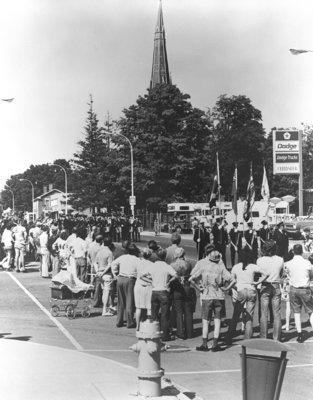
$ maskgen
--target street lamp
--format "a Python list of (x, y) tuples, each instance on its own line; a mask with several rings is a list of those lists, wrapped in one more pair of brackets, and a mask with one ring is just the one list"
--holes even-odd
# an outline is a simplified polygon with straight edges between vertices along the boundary
[(32, 212), (34, 215), (34, 187), (33, 183), (30, 180), (22, 178), (18, 180), (21, 181), (26, 181), (30, 183), (32, 188)]
[(67, 173), (64, 167), (60, 166), (62, 165), (54, 164), (50, 163), (49, 165), (54, 166), (56, 166), (62, 169), (64, 173), (65, 177), (65, 197), (66, 195), (65, 202), (65, 215), (67, 215), (67, 199), (68, 195), (67, 188)]
[(121, 133), (117, 132), (107, 132), (108, 135), (118, 135), (123, 137), (128, 143), (130, 147), (131, 159), (131, 195), (129, 201), (131, 209), (131, 213), (134, 218), (135, 213), (134, 210), (134, 208), (136, 203), (136, 199), (134, 193), (134, 179), (133, 174), (134, 176), (133, 159), (133, 147), (131, 142), (128, 137), (127, 137)]
[(6, 184), (5, 186), (9, 189), (6, 190), (9, 190), (11, 192), (12, 196), (12, 211), (14, 215), (15, 203), (14, 198), (14, 194), (12, 188)]

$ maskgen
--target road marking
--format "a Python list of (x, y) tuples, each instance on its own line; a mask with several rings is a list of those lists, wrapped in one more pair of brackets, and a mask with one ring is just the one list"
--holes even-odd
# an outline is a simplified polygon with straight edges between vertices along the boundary
[(83, 348), (75, 339), (64, 327), (56, 318), (52, 316), (50, 312), (40, 303), (36, 297), (31, 294), (20, 282), (11, 272), (7, 272), (10, 276), (16, 283), (29, 297), (49, 318), (58, 328), (68, 339), (76, 349), (81, 351), (84, 349)]
[[(175, 372), (171, 371), (166, 371), (166, 375), (182, 375), (189, 374), (187, 375), (210, 374), (230, 373), (234, 373), (241, 372), (241, 369), (230, 369), (226, 370), (212, 370), (198, 371), (200, 370), (194, 371), (179, 371)], [(313, 367), (313, 364), (298, 364), (294, 365), (287, 365), (287, 368), (296, 368)]]

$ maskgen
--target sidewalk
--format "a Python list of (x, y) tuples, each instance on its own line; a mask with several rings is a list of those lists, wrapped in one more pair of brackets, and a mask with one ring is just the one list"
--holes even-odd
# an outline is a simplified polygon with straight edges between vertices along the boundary
[[(118, 362), (99, 357), (75, 350), (68, 350), (34, 343), (2, 338), (0, 342), (0, 367), (1, 371), (0, 390), (0, 398), (7, 400), (70, 400), (115, 400), (144, 399), (144, 397), (137, 394), (138, 387), (137, 382), (136, 369)], [(190, 399), (182, 391), (166, 380), (162, 380), (162, 396), (157, 398), (166, 400), (175, 399), (185, 400)]]

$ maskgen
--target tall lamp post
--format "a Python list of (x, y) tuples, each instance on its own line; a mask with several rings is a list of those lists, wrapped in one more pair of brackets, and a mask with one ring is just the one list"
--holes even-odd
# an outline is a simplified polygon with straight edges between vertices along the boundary
[(115, 136), (115, 135), (122, 136), (128, 143), (130, 147), (131, 161), (131, 195), (129, 199), (130, 206), (131, 210), (131, 213), (133, 217), (135, 216), (135, 212), (134, 210), (136, 202), (136, 198), (134, 194), (134, 175), (133, 156), (133, 147), (131, 142), (128, 137), (118, 132), (107, 132), (107, 134)]
[(14, 194), (12, 188), (6, 184), (5, 186), (9, 189), (6, 190), (9, 190), (11, 192), (12, 196), (12, 211), (14, 215), (15, 205)]
[(60, 165), (54, 163), (50, 163), (49, 165), (54, 166), (56, 166), (62, 169), (64, 173), (65, 177), (65, 215), (67, 215), (67, 208), (68, 210), (67, 203), (67, 199), (68, 195), (67, 188), (67, 173), (65, 169), (65, 168)]
[(30, 183), (31, 184), (32, 192), (32, 212), (34, 215), (34, 187), (33, 183), (30, 180), (22, 178), (18, 180), (21, 181), (26, 181)]
[[(300, 149), (299, 158), (300, 167), (299, 182), (299, 215), (303, 215), (303, 170), (302, 149), (302, 133), (300, 130), (299, 135), (299, 145)], [(289, 49), (289, 50), (292, 55), (299, 55), (301, 54), (313, 52), (313, 50), (303, 49)]]

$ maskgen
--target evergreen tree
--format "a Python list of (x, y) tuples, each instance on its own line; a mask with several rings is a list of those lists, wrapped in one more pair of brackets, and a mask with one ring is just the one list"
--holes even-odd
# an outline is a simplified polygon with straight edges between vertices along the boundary
[[(212, 172), (212, 155), (210, 149), (211, 137), (207, 119), (203, 111), (193, 108), (189, 100), (189, 95), (183, 93), (174, 85), (161, 84), (152, 89), (143, 97), (139, 97), (136, 104), (123, 111), (125, 117), (118, 120), (118, 126), (122, 134), (129, 138), (133, 146), (134, 152), (134, 162), (135, 194), (137, 194), (137, 207), (146, 207), (150, 210), (154, 211), (165, 208), (166, 203), (174, 201), (205, 201), (209, 191)], [(121, 185), (126, 186), (125, 176), (130, 177), (130, 163), (126, 162), (129, 152), (129, 145), (120, 137), (116, 138), (123, 153), (123, 166), (119, 179)]]
[(220, 168), (221, 192), (226, 195), (226, 198), (230, 198), (232, 183), (232, 179), (236, 163), (238, 167), (238, 194), (245, 196), (250, 172), (250, 162), (252, 161), (254, 181), (259, 190), (262, 182), (265, 133), (261, 122), (262, 118), (261, 112), (252, 105), (250, 99), (243, 95), (235, 96), (231, 96), (221, 95), (212, 110), (209, 110), (208, 117), (214, 127), (213, 131), (214, 141), (214, 150), (219, 152)]
[(105, 206), (105, 165), (104, 161), (109, 148), (104, 140), (103, 133), (98, 125), (99, 122), (93, 108), (93, 100), (90, 94), (89, 108), (85, 128), (84, 139), (78, 142), (80, 150), (74, 154), (73, 165), (75, 172), (74, 188), (75, 188), (71, 201), (74, 207), (79, 209), (90, 208), (95, 212), (99, 212), (101, 207)]

